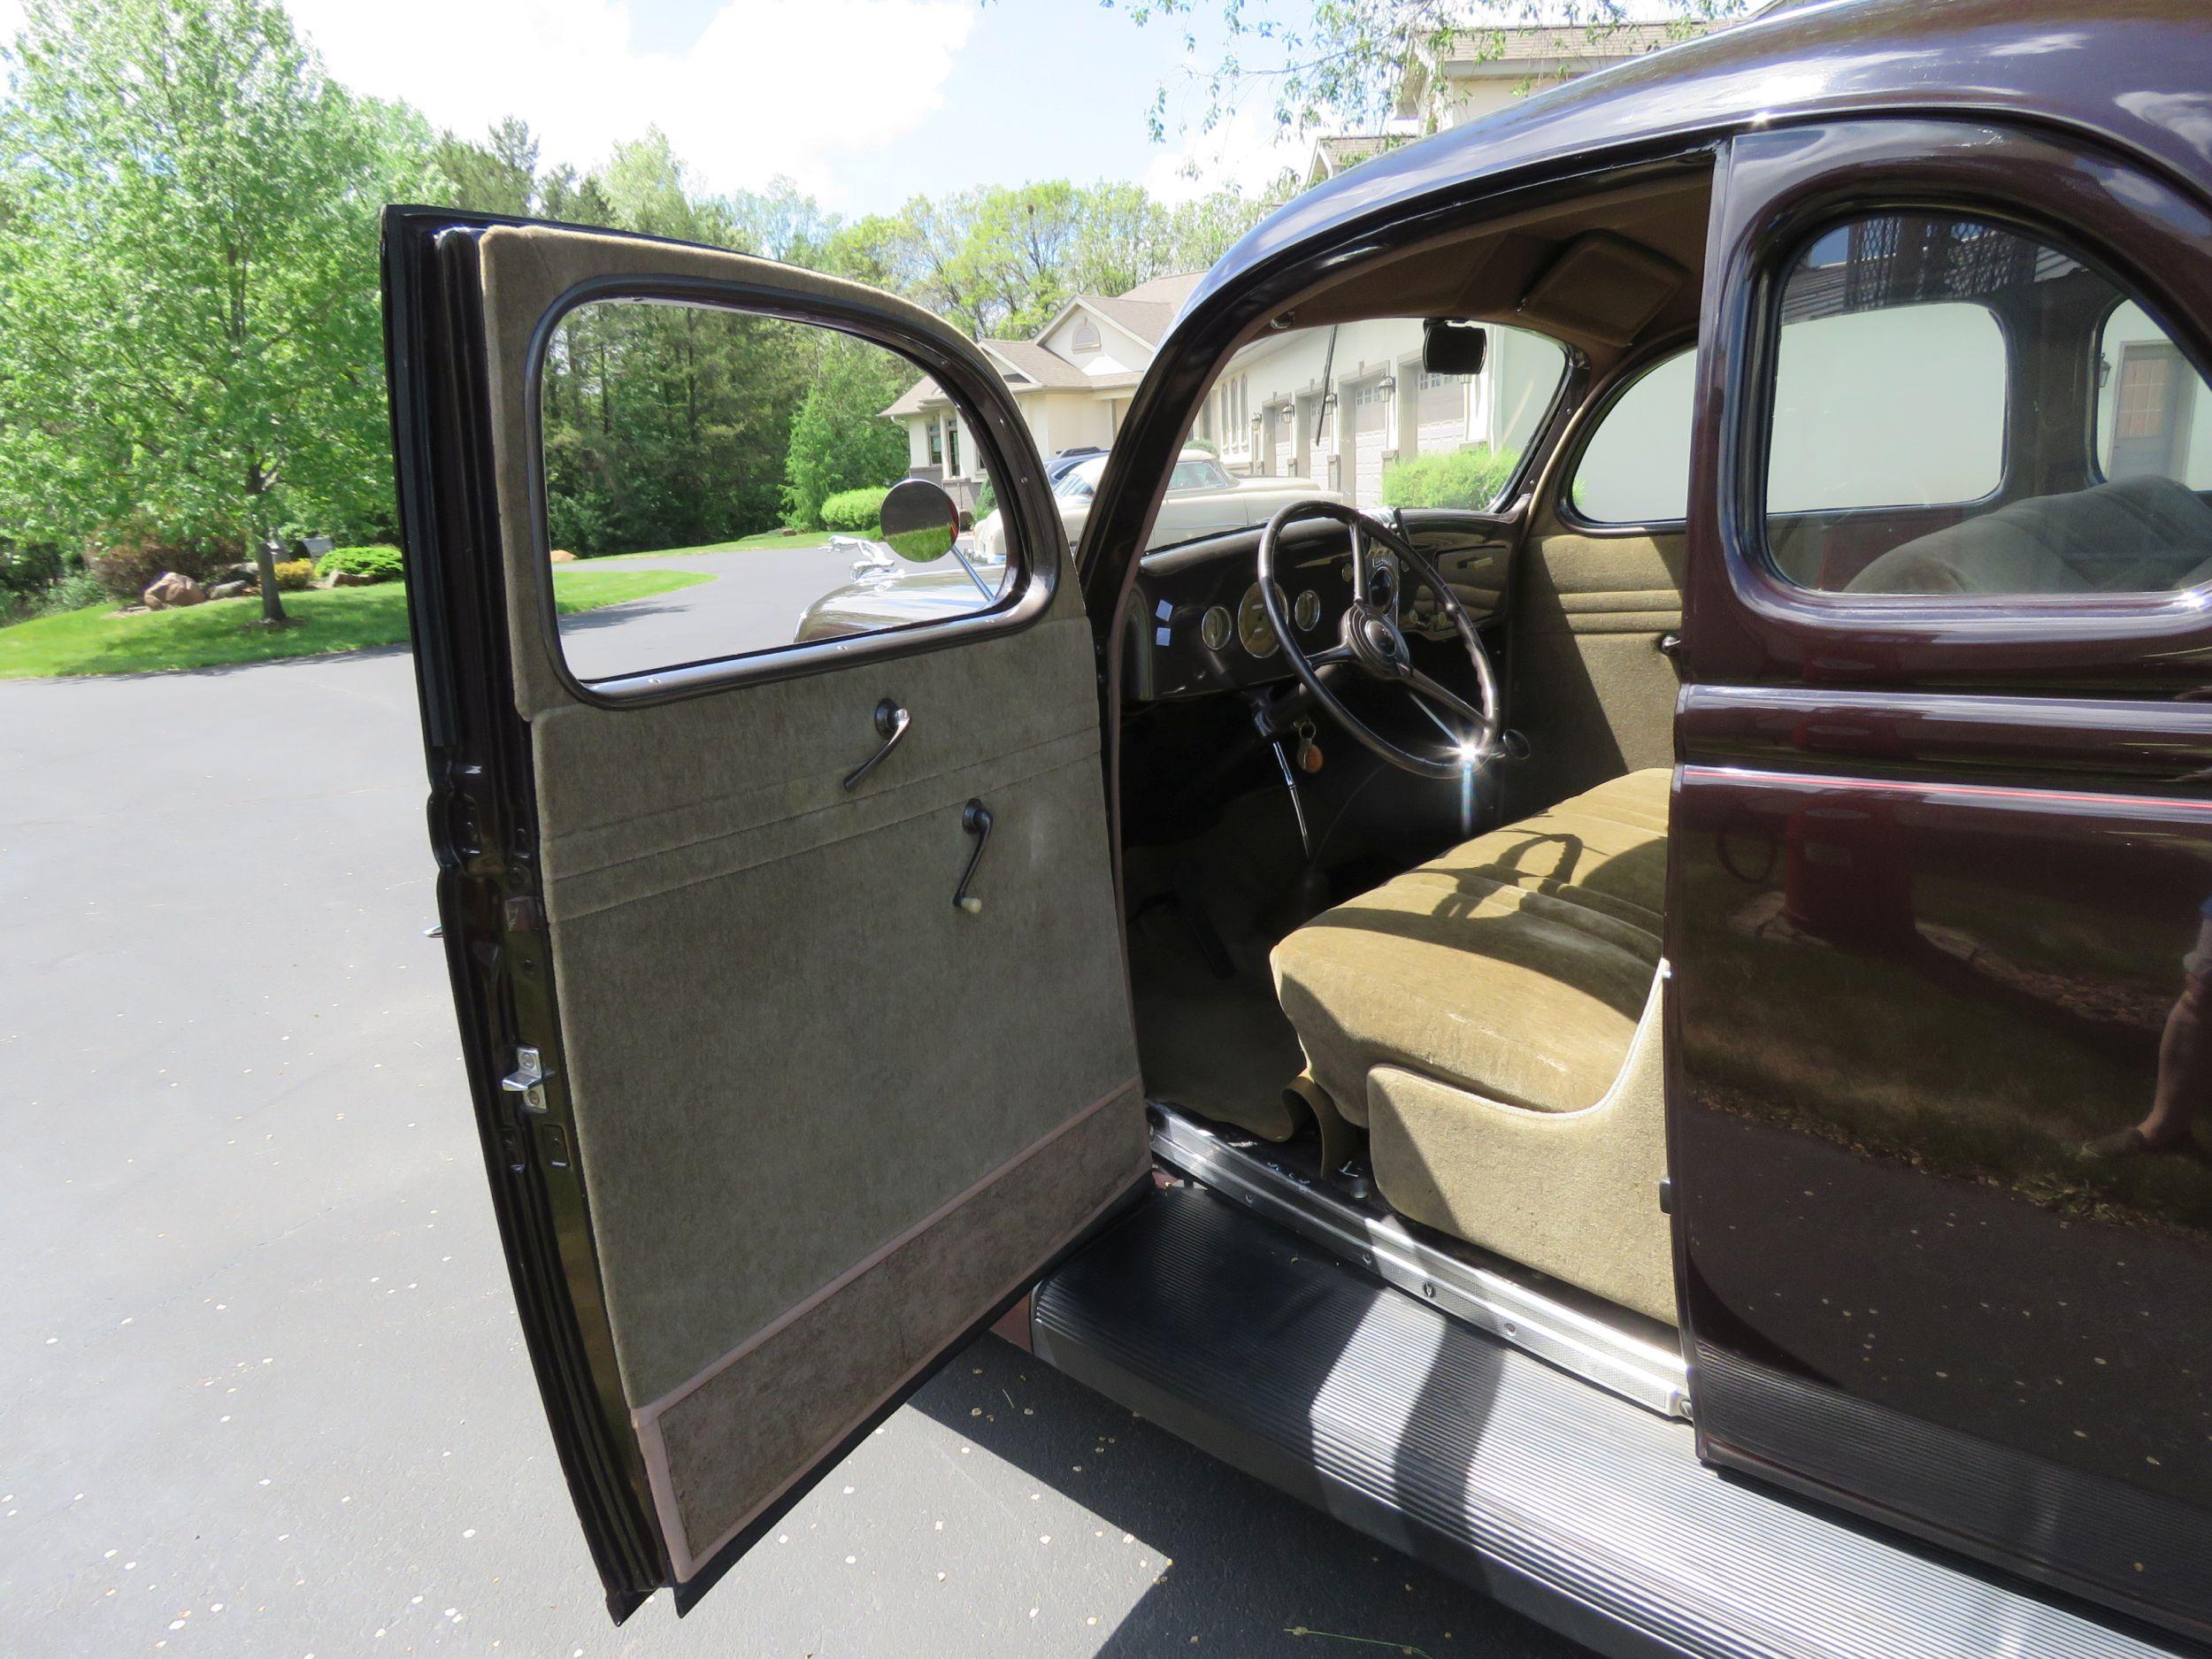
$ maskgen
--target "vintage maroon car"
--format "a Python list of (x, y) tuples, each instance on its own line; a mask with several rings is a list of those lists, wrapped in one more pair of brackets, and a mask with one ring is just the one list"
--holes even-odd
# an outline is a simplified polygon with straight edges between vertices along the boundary
[[(1846, 1655), (2158, 1654), (2212, 1640), (2212, 1053), (2201, 1025), (2212, 922), (2212, 16), (2198, 0), (1878, 0), (1807, 7), (1661, 53), (1373, 161), (1294, 201), (1242, 241), (1192, 295), (1134, 398), (1074, 557), (1006, 385), (971, 343), (912, 305), (832, 279), (703, 247), (411, 207), (385, 224), (390, 378), (445, 941), (499, 1221), (555, 1440), (617, 1617), (664, 1584), (686, 1607), (951, 1351), (1009, 1312), (1040, 1356), (1212, 1452), (1610, 1652)], [(829, 332), (899, 352), (958, 404), (1005, 513), (1010, 575), (964, 612), (855, 634), (581, 677), (552, 608), (537, 391), (563, 318), (637, 300)], [(1266, 525), (1147, 550), (1167, 474), (1235, 354), (1277, 335), (1432, 318), (1455, 353), (1364, 363), (1357, 411), (1386, 434), (1479, 390), (1467, 324), (1541, 346), (1554, 368), (1510, 484), (1494, 508), (1368, 514), (1295, 503)], [(922, 537), (949, 503), (916, 482), (889, 531)]]

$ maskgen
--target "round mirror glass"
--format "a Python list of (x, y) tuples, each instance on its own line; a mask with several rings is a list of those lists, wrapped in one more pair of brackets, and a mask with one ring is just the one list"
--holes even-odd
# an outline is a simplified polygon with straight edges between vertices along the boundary
[(950, 495), (941, 486), (926, 479), (908, 478), (892, 486), (883, 500), (879, 512), (882, 538), (901, 557), (918, 564), (937, 560), (951, 550), (960, 532), (960, 513)]

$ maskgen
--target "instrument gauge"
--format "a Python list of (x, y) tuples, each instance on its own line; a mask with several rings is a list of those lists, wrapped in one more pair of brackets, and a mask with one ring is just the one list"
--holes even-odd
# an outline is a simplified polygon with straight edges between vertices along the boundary
[(1248, 588), (1239, 604), (1236, 618), (1238, 637), (1245, 650), (1254, 657), (1264, 659), (1278, 651), (1279, 642), (1264, 608), (1259, 586), (1256, 583)]
[(1320, 598), (1317, 591), (1308, 588), (1298, 595), (1293, 611), (1293, 619), (1299, 631), (1311, 632), (1320, 622), (1322, 608)]
[(1207, 609), (1202, 615), (1199, 630), (1202, 643), (1210, 652), (1219, 653), (1227, 649), (1233, 638), (1233, 626), (1230, 613), (1225, 606), (1216, 605)]

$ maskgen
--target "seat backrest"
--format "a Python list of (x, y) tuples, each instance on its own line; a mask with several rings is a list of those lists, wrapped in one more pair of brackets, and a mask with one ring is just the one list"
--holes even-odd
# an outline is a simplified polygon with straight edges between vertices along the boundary
[(2188, 487), (2163, 476), (2146, 475), (2062, 494), (2026, 498), (1902, 544), (1871, 562), (1847, 584), (1847, 591), (1863, 593), (1989, 595), (2147, 591), (2188, 587), (2212, 557), (2212, 510)]

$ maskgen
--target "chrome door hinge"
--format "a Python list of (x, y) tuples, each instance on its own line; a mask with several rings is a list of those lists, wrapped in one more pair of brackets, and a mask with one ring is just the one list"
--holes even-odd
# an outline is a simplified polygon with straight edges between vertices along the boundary
[(534, 1114), (542, 1114), (549, 1110), (542, 1085), (550, 1073), (543, 1068), (540, 1050), (534, 1047), (518, 1047), (516, 1070), (502, 1079), (501, 1088), (519, 1097), (518, 1104), (523, 1110)]

